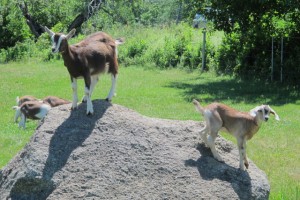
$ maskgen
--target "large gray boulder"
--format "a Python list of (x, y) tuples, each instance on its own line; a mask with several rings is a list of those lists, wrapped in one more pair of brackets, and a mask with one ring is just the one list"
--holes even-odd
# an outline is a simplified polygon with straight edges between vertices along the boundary
[(18, 155), (5, 167), (0, 171), (0, 199), (24, 200), (29, 199), (35, 200), (52, 199), (145, 199), (268, 199), (270, 188), (266, 175), (250, 161), (250, 168), (246, 171), (238, 170), (239, 158), (237, 148), (231, 143), (221, 138), (217, 138), (217, 148), (226, 163), (220, 163), (213, 158), (211, 152), (202, 142), (199, 136), (199, 131), (203, 124), (195, 121), (184, 121), (157, 119), (143, 116), (127, 108), (100, 100), (93, 101), (95, 112), (93, 116), (85, 116), (86, 105), (80, 105), (78, 110), (70, 111), (70, 105), (65, 105), (52, 109), (36, 130), (30, 141)]

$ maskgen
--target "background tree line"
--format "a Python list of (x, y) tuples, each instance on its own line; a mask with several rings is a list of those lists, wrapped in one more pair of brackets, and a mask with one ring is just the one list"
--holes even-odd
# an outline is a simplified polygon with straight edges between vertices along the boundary
[[(290, 84), (299, 85), (300, 69), (299, 65), (300, 19), (299, 5), (296, 0), (256, 0), (246, 1), (241, 4), (239, 0), (199, 0), (86, 0), (81, 1), (71, 0), (53, 0), (49, 1), (35, 0), (0, 0), (0, 62), (7, 62), (11, 60), (19, 60), (23, 58), (38, 55), (31, 49), (36, 48), (38, 52), (44, 54), (45, 61), (55, 57), (49, 53), (49, 39), (43, 33), (42, 26), (47, 26), (56, 31), (66, 32), (75, 27), (80, 38), (80, 34), (84, 35), (99, 30), (133, 28), (139, 28), (149, 32), (152, 30), (169, 29), (175, 37), (166, 36), (161, 43), (162, 46), (158, 48), (152, 47), (154, 41), (149, 41), (144, 37), (135, 35), (137, 39), (128, 41), (123, 59), (130, 64), (137, 63), (142, 59), (153, 62), (160, 67), (180, 66), (192, 68), (200, 67), (201, 63), (201, 36), (190, 27), (196, 13), (204, 14), (211, 22), (207, 31), (219, 30), (225, 32), (222, 44), (217, 48), (208, 41), (207, 53), (209, 70), (213, 68), (219, 73), (231, 74), (244, 78), (256, 78), (270, 80), (271, 52), (272, 36), (275, 42), (274, 47), (274, 80), (278, 82), (281, 69), (283, 65), (284, 80)], [(284, 58), (282, 64), (280, 58), (280, 42), (282, 37), (284, 41)], [(146, 51), (152, 48), (151, 53)], [(177, 23), (182, 24), (176, 28)], [(151, 31), (154, 36), (156, 31)], [(159, 40), (149, 36), (153, 40)], [(195, 41), (200, 42), (195, 45)]]

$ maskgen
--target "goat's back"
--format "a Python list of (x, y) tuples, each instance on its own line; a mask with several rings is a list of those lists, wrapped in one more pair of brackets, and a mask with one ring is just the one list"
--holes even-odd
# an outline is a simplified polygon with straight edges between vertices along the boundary
[(99, 43), (104, 43), (113, 47), (117, 46), (116, 45), (115, 41), (111, 36), (104, 32), (97, 32), (88, 36), (83, 40), (80, 42), (76, 44), (79, 46), (86, 46), (92, 43), (96, 43), (101, 42)]
[(256, 126), (255, 119), (250, 115), (246, 112), (242, 112), (235, 109), (224, 104), (218, 103), (213, 103), (209, 105), (204, 108), (210, 110), (215, 117), (221, 120), (223, 125), (222, 126), (226, 128), (229, 132), (240, 129), (241, 123), (242, 125), (244, 130), (253, 130), (252, 126)]
[(52, 107), (55, 107), (60, 105), (72, 103), (70, 101), (54, 96), (48, 96), (43, 99), (43, 103), (47, 103), (48, 104)]
[(20, 98), (17, 97), (17, 105), (20, 106), (25, 102), (28, 101), (38, 101), (38, 99), (34, 97), (29, 95), (24, 95), (26, 96), (23, 96)]

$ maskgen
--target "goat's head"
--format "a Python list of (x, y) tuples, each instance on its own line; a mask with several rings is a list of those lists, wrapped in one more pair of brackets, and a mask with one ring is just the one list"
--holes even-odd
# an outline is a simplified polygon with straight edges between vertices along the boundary
[(68, 44), (67, 41), (69, 39), (75, 34), (76, 30), (77, 29), (73, 29), (66, 35), (65, 35), (61, 33), (55, 33), (46, 27), (45, 26), (45, 31), (50, 35), (52, 42), (52, 51), (53, 53), (62, 52), (65, 50)]
[(272, 114), (276, 117), (274, 118), (279, 121), (280, 119), (276, 112), (268, 105), (260, 105), (262, 106), (258, 106), (250, 111), (250, 113), (253, 117), (257, 117), (260, 119), (258, 120), (264, 121), (268, 121), (270, 114)]

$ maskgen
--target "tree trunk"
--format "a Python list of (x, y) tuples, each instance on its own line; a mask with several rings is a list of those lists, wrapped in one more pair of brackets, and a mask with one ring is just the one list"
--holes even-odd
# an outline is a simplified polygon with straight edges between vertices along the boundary
[(86, 21), (99, 10), (102, 3), (102, 0), (91, 0), (89, 4), (87, 6), (83, 12), (76, 16), (76, 17), (68, 27), (68, 32), (72, 30), (74, 28), (76, 29), (81, 27), (82, 24)]
[[(68, 27), (68, 31), (72, 30), (73, 28), (77, 29), (81, 27), (82, 24), (86, 21), (100, 9), (100, 6), (102, 2), (102, 0), (90, 0), (90, 1), (84, 11), (75, 17), (75, 18), (72, 22)], [(33, 35), (37, 38), (43, 33), (45, 32), (44, 27), (37, 22), (28, 12), (28, 10), (26, 2), (21, 2), (23, 3), (18, 3), (19, 8), (21, 9), (22, 13), (26, 20), (26, 22), (30, 29)]]
[(22, 2), (24, 3), (18, 3), (19, 8), (21, 9), (22, 13), (26, 20), (26, 22), (29, 27), (31, 31), (37, 39), (44, 31), (43, 27), (31, 17), (31, 16), (28, 12), (28, 10), (26, 2)]

